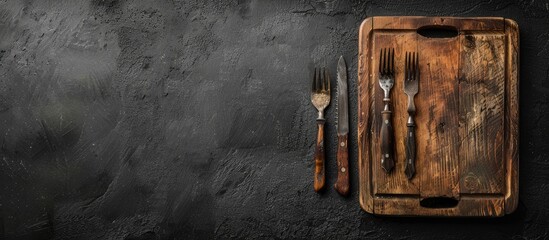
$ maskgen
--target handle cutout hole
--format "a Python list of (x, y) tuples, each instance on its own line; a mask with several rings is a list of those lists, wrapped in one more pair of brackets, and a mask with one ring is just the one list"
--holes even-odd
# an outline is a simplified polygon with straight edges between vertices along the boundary
[(426, 198), (420, 201), (420, 206), (427, 208), (451, 208), (456, 207), (459, 202), (459, 200), (453, 198), (447, 197), (429, 197), (431, 198)]
[(458, 31), (455, 27), (447, 26), (424, 26), (426, 27), (422, 27), (417, 30), (417, 33), (424, 37), (431, 38), (450, 38), (457, 37), (458, 35)]

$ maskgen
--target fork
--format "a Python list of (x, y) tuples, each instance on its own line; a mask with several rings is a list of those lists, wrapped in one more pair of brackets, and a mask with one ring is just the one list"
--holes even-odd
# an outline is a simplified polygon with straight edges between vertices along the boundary
[(385, 103), (384, 109), (381, 113), (382, 117), (382, 124), (380, 132), (381, 148), (381, 167), (388, 173), (395, 167), (394, 154), (394, 137), (391, 117), (392, 113), (389, 107), (391, 99), (390, 98), (390, 92), (395, 80), (394, 75), (394, 48), (384, 48), (380, 50), (379, 73), (379, 83), (384, 92), (383, 102)]
[(414, 130), (415, 126), (414, 117), (416, 113), (416, 110), (414, 102), (414, 96), (418, 93), (419, 71), (419, 60), (417, 52), (406, 52), (405, 61), (405, 68), (404, 91), (408, 97), (408, 104), (407, 111), (409, 116), (407, 121), (406, 150), (406, 156), (405, 173), (408, 179), (412, 179), (415, 173), (416, 147), (415, 133)]
[(324, 138), (324, 125), (325, 121), (324, 116), (324, 110), (329, 105), (331, 96), (330, 95), (330, 79), (328, 71), (324, 68), (320, 69), (315, 68), (312, 86), (311, 99), (313, 105), (318, 111), (317, 125), (318, 127), (316, 147), (314, 158), (315, 162), (314, 181), (314, 190), (318, 192), (323, 189), (325, 182), (325, 161)]

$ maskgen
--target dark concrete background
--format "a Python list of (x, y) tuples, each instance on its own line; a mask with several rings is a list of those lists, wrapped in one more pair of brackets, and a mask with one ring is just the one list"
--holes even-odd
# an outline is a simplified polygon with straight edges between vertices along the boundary
[[(393, 0), (351, 1), (207, 1), (52, 0), (48, 1), (14, 0), (0, 2), (0, 234), (5, 239), (208, 239), (216, 238), (291, 239), (549, 239), (549, 131), (549, 2), (529, 0), (511, 1), (397, 1)], [(356, 94), (358, 27), (364, 18), (377, 15), (496, 16), (511, 18), (518, 22), (521, 35), (521, 78), (520, 203), (517, 212), (504, 218), (482, 219), (382, 218), (364, 213), (359, 207), (357, 187)], [(309, 84), (314, 66), (328, 65), (335, 80), (336, 60), (342, 54), (349, 64), (350, 87), (352, 195), (343, 199), (331, 188), (335, 179), (335, 106), (327, 109), (327, 184), (330, 188), (323, 194), (314, 193), (312, 185), (312, 154), (316, 135), (314, 110), (309, 99)]]

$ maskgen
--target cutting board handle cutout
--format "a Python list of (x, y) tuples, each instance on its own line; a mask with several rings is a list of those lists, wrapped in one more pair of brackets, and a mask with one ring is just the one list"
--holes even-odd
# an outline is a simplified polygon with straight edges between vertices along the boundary
[(458, 31), (456, 27), (444, 25), (430, 25), (428, 26), (424, 26), (418, 29), (417, 33), (424, 37), (429, 38), (453, 38), (458, 36)]
[(452, 208), (457, 206), (459, 202), (457, 199), (448, 197), (427, 197), (429, 198), (422, 199), (420, 202), (420, 206), (424, 207), (425, 208)]

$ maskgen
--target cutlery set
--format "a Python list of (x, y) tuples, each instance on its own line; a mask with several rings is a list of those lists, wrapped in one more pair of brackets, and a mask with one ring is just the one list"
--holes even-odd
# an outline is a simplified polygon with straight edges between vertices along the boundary
[(359, 204), (365, 212), (380, 216), (481, 217), (497, 217), (512, 213), (517, 208), (519, 187), (519, 48), (520, 44), (518, 26), (513, 20), (494, 17), (462, 18), (457, 17), (385, 16), (368, 18), (362, 22), (359, 31), (356, 86), (348, 86), (357, 90), (357, 116), (355, 125), (357, 134), (357, 169), (352, 169), (360, 177), (357, 183)]
[[(381, 112), (380, 146), (381, 150), (381, 166), (388, 175), (395, 168), (394, 136), (392, 121), (391, 101), (390, 94), (395, 82), (395, 75), (394, 48), (384, 48), (380, 50), (378, 81), (381, 88), (384, 92), (384, 108)], [(348, 145), (349, 120), (348, 113), (347, 67), (342, 55), (338, 61), (337, 72), (337, 111), (338, 115), (337, 122), (338, 147), (337, 156), (337, 180), (334, 187), (338, 193), (344, 196), (349, 193)], [(323, 189), (325, 184), (325, 161), (324, 136), (324, 126), (325, 122), (324, 113), (325, 108), (329, 105), (331, 97), (330, 80), (329, 71), (325, 68), (315, 68), (313, 78), (311, 100), (314, 106), (318, 110), (317, 125), (318, 129), (315, 153), (314, 190), (317, 192)], [(404, 66), (404, 92), (408, 97), (407, 113), (408, 111), (406, 142), (406, 160), (404, 172), (409, 180), (413, 178), (415, 171), (416, 147), (414, 118), (416, 111), (413, 97), (418, 93), (419, 77), (419, 55), (414, 52), (406, 52)]]
[[(385, 48), (380, 50), (379, 71), (379, 84), (384, 92), (384, 108), (381, 113), (382, 119), (382, 124), (380, 132), (381, 150), (381, 166), (387, 173), (391, 172), (395, 165), (394, 140), (394, 133), (392, 125), (392, 113), (390, 109), (390, 92), (394, 84), (395, 79), (394, 48)], [(407, 128), (406, 141), (406, 154), (405, 173), (408, 179), (412, 179), (415, 173), (416, 146), (414, 129), (415, 127), (414, 117), (416, 112), (414, 101), (414, 96), (418, 93), (419, 77), (419, 57), (417, 53), (413, 52), (406, 52), (404, 66), (404, 92), (408, 97), (408, 105), (407, 109), (408, 115), (408, 119), (406, 123)]]
[[(341, 55), (338, 64), (337, 80), (338, 84), (337, 93), (338, 115), (338, 151), (337, 155), (338, 177), (334, 187), (341, 195), (347, 195), (349, 191), (348, 156), (348, 147), (347, 149), (349, 127), (348, 114), (347, 74), (346, 63)], [(317, 124), (318, 129), (316, 147), (314, 157), (315, 162), (314, 181), (314, 190), (318, 192), (324, 188), (325, 182), (325, 161), (324, 138), (324, 109), (329, 105), (331, 97), (330, 92), (330, 77), (327, 68), (315, 68), (312, 86), (311, 99), (314, 106), (318, 111)]]

